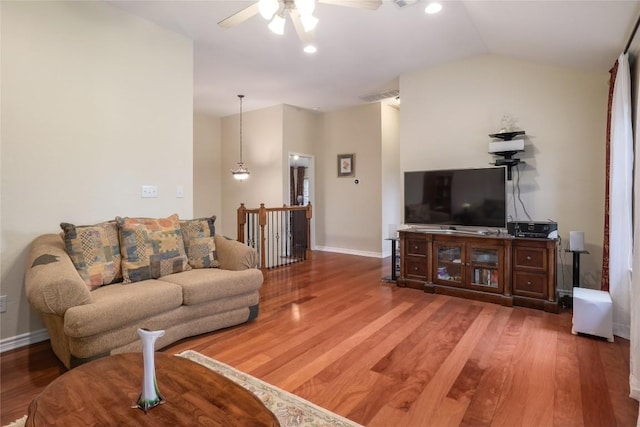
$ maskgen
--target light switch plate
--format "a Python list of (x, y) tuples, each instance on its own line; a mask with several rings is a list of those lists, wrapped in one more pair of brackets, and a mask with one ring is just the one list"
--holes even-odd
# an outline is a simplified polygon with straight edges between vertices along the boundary
[(158, 196), (158, 187), (154, 185), (142, 185), (141, 188), (141, 198), (157, 198)]

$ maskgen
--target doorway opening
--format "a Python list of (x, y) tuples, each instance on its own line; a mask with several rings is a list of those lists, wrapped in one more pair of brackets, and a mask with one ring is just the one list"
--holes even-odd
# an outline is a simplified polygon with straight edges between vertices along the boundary
[[(285, 204), (293, 206), (306, 206), (310, 203), (314, 204), (314, 156), (307, 154), (289, 152), (288, 161), (289, 171), (285, 195)], [(315, 249), (315, 213), (312, 211), (311, 228), (311, 241), (308, 246), (312, 249)]]

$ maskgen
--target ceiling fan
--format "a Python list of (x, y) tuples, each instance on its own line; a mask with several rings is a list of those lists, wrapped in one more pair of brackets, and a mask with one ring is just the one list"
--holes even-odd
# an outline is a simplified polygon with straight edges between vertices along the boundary
[(311, 33), (318, 23), (318, 19), (312, 15), (315, 8), (316, 2), (320, 3), (374, 10), (378, 9), (382, 3), (382, 0), (258, 0), (257, 2), (243, 9), (219, 22), (218, 25), (224, 28), (230, 28), (237, 25), (258, 14), (270, 22), (267, 27), (273, 32), (277, 34), (284, 34), (284, 30), (286, 22), (286, 15), (289, 15), (293, 23), (299, 38), (306, 44), (305, 51), (312, 41)]

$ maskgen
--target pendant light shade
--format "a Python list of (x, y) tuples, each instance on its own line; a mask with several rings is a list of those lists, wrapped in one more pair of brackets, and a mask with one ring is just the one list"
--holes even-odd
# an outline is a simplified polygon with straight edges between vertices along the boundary
[(249, 178), (250, 174), (250, 173), (246, 167), (241, 163), (243, 162), (239, 162), (237, 168), (231, 171), (234, 178), (235, 179), (241, 181)]
[(299, 12), (302, 16), (310, 15), (314, 12), (315, 6), (315, 0), (294, 0), (294, 3)]
[(262, 17), (267, 20), (271, 20), (276, 13), (280, 7), (278, 0), (259, 0), (258, 5), (259, 11)]
[(242, 181), (249, 178), (250, 173), (248, 169), (244, 165), (242, 156), (243, 152), (242, 137), (242, 101), (245, 95), (238, 95), (240, 102), (239, 130), (240, 152), (240, 160), (237, 165), (235, 169), (231, 170), (232, 175), (234, 179)]
[(304, 31), (307, 32), (314, 30), (317, 25), (319, 21), (317, 18), (312, 15), (308, 14), (310, 15), (301, 15), (300, 19), (303, 25)]
[(279, 35), (283, 35), (286, 22), (286, 21), (283, 17), (279, 15), (275, 15), (274, 17), (268, 25), (268, 28), (274, 33)]

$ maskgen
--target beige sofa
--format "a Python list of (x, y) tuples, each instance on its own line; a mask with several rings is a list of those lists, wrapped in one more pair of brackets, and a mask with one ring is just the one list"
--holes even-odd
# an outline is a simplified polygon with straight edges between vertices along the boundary
[(263, 274), (256, 268), (257, 256), (255, 250), (236, 241), (229, 240), (217, 234), (214, 237), (220, 268), (193, 269), (160, 277), (127, 284), (115, 283), (90, 290), (80, 276), (65, 248), (63, 237), (59, 234), (46, 234), (36, 238), (31, 246), (26, 267), (25, 283), (27, 299), (33, 308), (40, 313), (49, 333), (53, 350), (68, 369), (93, 359), (121, 352), (139, 351), (141, 347), (136, 329), (165, 330), (165, 335), (157, 340), (156, 348), (161, 348), (180, 339), (251, 321), (258, 316), (259, 290), (263, 282)]

